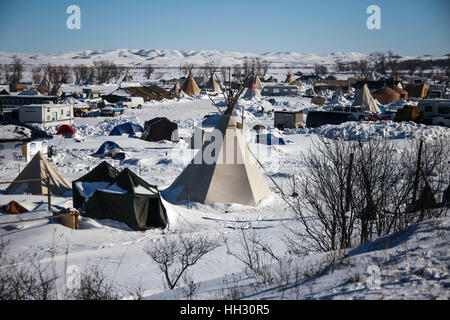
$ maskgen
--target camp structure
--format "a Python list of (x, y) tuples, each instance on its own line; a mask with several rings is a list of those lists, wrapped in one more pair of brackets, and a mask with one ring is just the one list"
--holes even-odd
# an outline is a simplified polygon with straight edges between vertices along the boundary
[(184, 93), (181, 88), (179, 84), (180, 83), (175, 83), (174, 87), (170, 90), (170, 93), (177, 95), (179, 95), (184, 94)]
[(11, 200), (8, 204), (1, 206), (0, 207), (0, 211), (1, 211), (6, 214), (17, 214), (29, 212), (29, 210), (24, 207), (17, 202), (13, 200), (12, 202)]
[(326, 104), (328, 100), (324, 97), (322, 96), (319, 96), (311, 98), (311, 103), (318, 105), (321, 105)]
[(286, 145), (286, 143), (282, 136), (277, 132), (270, 132), (267, 130), (262, 129), (264, 130), (258, 130), (256, 134), (256, 143), (265, 144), (270, 146), (273, 145)]
[(142, 140), (151, 141), (157, 141), (166, 140), (175, 142), (179, 141), (178, 129), (178, 125), (165, 117), (158, 117), (145, 122), (144, 127), (144, 132), (141, 137)]
[[(192, 161), (176, 179), (168, 189), (176, 193), (176, 200), (188, 200), (205, 204), (222, 203), (238, 203), (253, 206), (257, 206), (262, 199), (271, 194), (270, 190), (248, 148), (241, 132), (237, 127), (237, 123), (233, 116), (223, 114), (215, 128), (215, 133), (224, 138), (205, 142)], [(210, 150), (217, 141), (221, 141), (212, 155)]]
[(181, 89), (188, 95), (198, 95), (200, 94), (200, 90), (192, 75), (192, 73), (190, 73), (184, 82)]
[(400, 93), (388, 87), (385, 87), (379, 90), (378, 90), (372, 94), (373, 98), (378, 100), (382, 105), (386, 105), (397, 101), (401, 98)]
[[(124, 223), (134, 230), (139, 231), (155, 228), (164, 228), (168, 223), (167, 214), (160, 197), (157, 187), (149, 184), (127, 168), (117, 174), (117, 170), (104, 166), (97, 171), (96, 169), (74, 182), (74, 187), (78, 189), (81, 198), (74, 202), (80, 209), (81, 215), (99, 220), (108, 219)], [(107, 181), (91, 181), (103, 179)]]
[(74, 137), (75, 134), (75, 130), (70, 125), (64, 124), (58, 128), (58, 129), (56, 134), (64, 136), (66, 138), (70, 138)]
[(260, 78), (258, 74), (256, 74), (255, 78), (254, 76), (254, 80), (253, 82), (255, 83), (256, 87), (258, 90), (262, 90), (263, 88), (263, 86)]
[(117, 160), (121, 160), (125, 159), (126, 156), (121, 147), (114, 142), (110, 141), (105, 141), (95, 153), (94, 153), (90, 155), (94, 157), (105, 158), (111, 158)]
[(42, 94), (48, 94), (50, 89), (54, 86), (53, 85), (50, 80), (48, 74), (45, 74), (39, 85), (37, 86), (36, 90)]
[[(22, 194), (29, 193), (35, 195), (47, 195), (48, 191), (47, 182), (49, 185), (51, 194), (56, 195), (62, 195), (71, 189), (70, 187), (63, 179), (43, 154), (39, 151), (28, 164), (20, 173), (13, 182), (9, 185), (5, 191), (5, 194)], [(27, 180), (34, 180), (32, 181), (25, 181)]]
[(248, 87), (246, 92), (244, 96), (242, 97), (245, 99), (249, 99), (249, 100), (255, 97), (259, 98), (263, 98), (262, 97), (260, 90), (257, 87), (255, 83), (256, 82), (252, 82), (250, 86)]
[(381, 113), (381, 110), (379, 109), (377, 104), (371, 94), (366, 83), (364, 86), (358, 91), (356, 95), (353, 103), (352, 106), (360, 106), (365, 109), (366, 109), (371, 112), (377, 113)]
[(429, 86), (426, 84), (409, 83), (404, 85), (404, 90), (408, 92), (408, 95), (410, 98), (413, 97), (421, 99), (425, 99), (428, 95), (429, 90)]
[(388, 87), (400, 94), (401, 99), (406, 100), (408, 100), (408, 92), (405, 90), (396, 85), (391, 85), (393, 86)]
[(81, 209), (82, 206), (87, 197), (86, 191), (88, 191), (93, 188), (101, 188), (106, 187), (109, 183), (113, 182), (118, 175), (119, 171), (107, 162), (104, 161), (82, 177), (77, 179), (72, 182), (72, 191), (73, 204), (74, 208)]
[(206, 93), (212, 95), (216, 95), (222, 92), (219, 84), (214, 78), (213, 74), (207, 81), (204, 85), (204, 87), (202, 88), (206, 89)]
[(127, 72), (125, 76), (124, 77), (121, 82), (131, 82), (133, 81), (133, 77)]
[(109, 135), (112, 136), (127, 134), (131, 137), (136, 137), (137, 132), (143, 132), (144, 130), (141, 125), (136, 124), (131, 122), (126, 123), (115, 126), (112, 130)]
[(293, 83), (293, 80), (291, 74), (287, 74), (287, 76), (284, 82), (290, 84), (292, 81)]

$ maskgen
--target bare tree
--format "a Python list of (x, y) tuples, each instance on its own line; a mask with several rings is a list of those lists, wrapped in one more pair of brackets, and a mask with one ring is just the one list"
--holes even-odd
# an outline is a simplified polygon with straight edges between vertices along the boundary
[(315, 64), (314, 67), (314, 71), (316, 75), (320, 75), (323, 76), (327, 74), (328, 73), (328, 69), (327, 66), (319, 64)]
[(261, 62), (260, 75), (260, 76), (265, 77), (270, 67), (270, 64), (272, 64), (268, 61), (264, 60)]
[(72, 67), (72, 72), (74, 76), (75, 85), (79, 85), (85, 83), (89, 80), (91, 71), (89, 67), (83, 64), (79, 65), (76, 65)]
[(49, 63), (44, 69), (44, 74), (48, 77), (49, 81), (49, 86), (52, 86), (47, 88), (49, 94), (53, 95), (56, 94), (62, 85), (62, 84), (66, 84), (69, 83), (70, 79), (70, 72), (71, 68), (67, 65), (61, 66), (54, 66)]
[(36, 67), (32, 68), (32, 82), (35, 84), (39, 84), (42, 79), (42, 68), (40, 67)]
[(151, 76), (154, 72), (154, 67), (150, 64), (149, 64), (144, 67), (144, 73), (148, 81), (148, 78), (149, 80)]
[(387, 68), (386, 56), (384, 52), (374, 52), (369, 55), (369, 60), (373, 70), (381, 74), (386, 75), (386, 66)]
[(110, 80), (114, 78), (114, 70), (117, 70), (117, 66), (112, 62), (103, 60), (99, 61), (94, 61), (94, 63), (95, 77), (98, 83), (106, 83), (110, 81)]
[(238, 64), (237, 64), (233, 66), (233, 71), (232, 75), (234, 78), (236, 82), (240, 83), (243, 76), (242, 73), (242, 66)]
[(388, 50), (387, 53), (387, 63), (389, 68), (390, 68), (392, 75), (393, 76), (397, 76), (398, 74), (398, 62), (401, 57), (390, 50)]
[(184, 235), (180, 233), (177, 238), (171, 238), (167, 236), (150, 246), (147, 246), (144, 250), (158, 266), (164, 274), (165, 280), (168, 287), (171, 290), (176, 287), (178, 282), (186, 271), (187, 270), (198, 262), (203, 256), (221, 246), (221, 241), (218, 239), (210, 239), (201, 235), (196, 235), (195, 238)]
[(193, 74), (193, 73), (196, 68), (197, 67), (195, 63), (189, 62), (185, 62), (181, 67), (181, 69), (182, 73), (187, 74)]
[(9, 65), (5, 65), (5, 75), (6, 81), (10, 82), (11, 83), (19, 83), (22, 78), (23, 71), (24, 67), (23, 62), (20, 58), (15, 55), (13, 55), (12, 59), (12, 63)]

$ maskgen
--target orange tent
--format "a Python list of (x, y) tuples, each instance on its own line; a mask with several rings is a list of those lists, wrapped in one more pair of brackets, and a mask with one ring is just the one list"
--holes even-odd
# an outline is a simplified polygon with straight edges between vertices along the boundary
[(6, 205), (0, 206), (0, 210), (7, 214), (16, 214), (29, 212), (30, 211), (15, 201), (13, 201), (15, 200), (11, 201), (7, 204)]

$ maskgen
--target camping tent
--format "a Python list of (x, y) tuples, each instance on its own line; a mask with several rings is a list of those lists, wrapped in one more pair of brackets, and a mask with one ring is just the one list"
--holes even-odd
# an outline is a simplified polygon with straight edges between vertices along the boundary
[[(11, 183), (5, 191), (5, 194), (19, 194), (30, 193), (36, 195), (48, 195), (46, 179), (48, 178), (51, 180), (49, 181), (51, 194), (57, 194), (61, 195), (72, 188), (63, 180), (63, 179), (40, 151), (39, 151), (32, 159), (16, 178), (13, 183)], [(41, 181), (33, 181), (15, 182), (18, 181), (29, 180), (32, 179), (41, 179)]]
[(257, 132), (256, 137), (256, 143), (264, 144), (269, 145), (286, 145), (285, 141), (280, 135), (275, 133), (276, 134), (271, 133), (266, 130), (261, 130)]
[(421, 99), (425, 99), (428, 95), (429, 91), (429, 87), (428, 84), (424, 84), (408, 83), (409, 84), (405, 84), (404, 88), (408, 93), (408, 97), (413, 97)]
[(13, 200), (8, 203), (8, 204), (1, 206), (0, 207), (0, 211), (2, 211), (7, 214), (17, 214), (29, 212), (30, 211), (15, 201)]
[(118, 176), (119, 172), (118, 170), (105, 161), (102, 162), (92, 170), (80, 178), (72, 182), (72, 191), (73, 204), (74, 208), (80, 209), (82, 205), (86, 199), (88, 195), (85, 193), (85, 189), (89, 189), (95, 185), (98, 187), (104, 187), (113, 181)]
[(393, 86), (390, 86), (390, 88), (400, 94), (401, 99), (406, 100), (408, 100), (408, 93), (407, 91), (403, 89), (398, 86), (395, 85), (391, 85)]
[(141, 137), (142, 140), (151, 141), (158, 141), (165, 140), (177, 142), (179, 141), (178, 130), (178, 125), (165, 117), (158, 117), (145, 122), (144, 127), (144, 132)]
[[(191, 162), (175, 180), (167, 190), (173, 192), (177, 200), (186, 200), (198, 202), (205, 204), (222, 203), (237, 203), (254, 206), (258, 205), (259, 201), (271, 194), (270, 190), (250, 152), (244, 140), (241, 130), (237, 128), (237, 121), (231, 115), (223, 115), (216, 126), (214, 135), (216, 139), (205, 142), (200, 150)], [(214, 148), (214, 155), (210, 150)]]
[(181, 89), (188, 95), (198, 95), (200, 94), (200, 90), (193, 77), (191, 73), (190, 73), (186, 80), (184, 82)]
[(95, 153), (91, 154), (91, 156), (96, 157), (104, 158), (108, 157), (114, 159), (121, 160), (125, 159), (126, 156), (121, 147), (114, 142), (110, 141), (105, 141)]
[(372, 94), (373, 98), (378, 100), (380, 103), (384, 105), (392, 103), (397, 101), (401, 98), (400, 93), (388, 87), (385, 87), (381, 89)]
[(137, 132), (142, 132), (144, 131), (141, 125), (136, 124), (131, 122), (126, 122), (128, 123), (120, 124), (113, 128), (109, 135), (111, 136), (118, 135), (127, 134), (131, 137), (135, 137)]
[[(157, 187), (149, 184), (126, 167), (109, 183), (105, 187), (96, 188), (91, 185), (91, 190), (85, 189), (84, 195), (88, 197), (81, 207), (81, 215), (96, 219), (109, 219), (122, 222), (126, 224), (134, 230), (141, 231), (153, 228), (165, 227), (168, 222), (167, 214), (160, 197)], [(80, 184), (85, 186), (80, 180)]]
[(211, 76), (204, 86), (205, 89), (209, 89), (215, 91), (211, 93), (220, 93), (223, 91), (221, 91), (219, 83), (215, 80), (213, 76)]
[(255, 83), (256, 82), (252, 82), (250, 86), (248, 87), (246, 92), (244, 96), (242, 97), (245, 99), (251, 99), (255, 97), (257, 97), (261, 98), (262, 96), (259, 89), (257, 87)]
[(352, 106), (360, 106), (366, 109), (371, 112), (380, 113), (382, 113), (381, 112), (377, 105), (368, 88), (367, 84), (363, 84), (365, 85), (358, 91), (356, 95), (353, 103)]
[(60, 134), (67, 138), (70, 138), (74, 136), (75, 135), (75, 131), (70, 125), (64, 124), (58, 128), (56, 135), (60, 135)]
[(291, 74), (288, 74), (284, 82), (286, 83), (290, 83), (294, 81), (293, 80)]

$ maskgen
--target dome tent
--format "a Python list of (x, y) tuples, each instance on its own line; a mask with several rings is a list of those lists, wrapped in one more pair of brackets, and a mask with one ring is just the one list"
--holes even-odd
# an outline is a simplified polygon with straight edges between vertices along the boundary
[(64, 124), (58, 128), (56, 135), (62, 135), (66, 138), (70, 138), (74, 137), (75, 133), (76, 133), (74, 129), (70, 125)]
[(109, 135), (111, 136), (118, 135), (127, 134), (131, 137), (136, 137), (137, 132), (142, 132), (144, 131), (141, 125), (136, 124), (131, 122), (126, 122), (128, 123), (120, 124), (113, 128)]

